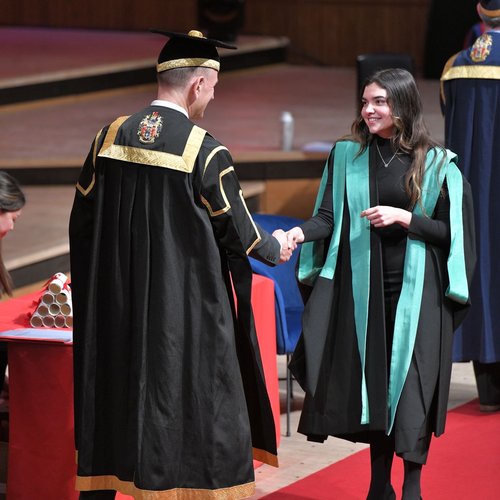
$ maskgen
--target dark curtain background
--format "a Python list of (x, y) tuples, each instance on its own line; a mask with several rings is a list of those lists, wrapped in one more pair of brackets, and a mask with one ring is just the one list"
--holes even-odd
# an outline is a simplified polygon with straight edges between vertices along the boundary
[(234, 42), (236, 39), (240, 30), (244, 24), (244, 14), (245, 0), (198, 0), (198, 16), (199, 26), (208, 38), (212, 38), (227, 42)]
[(479, 21), (479, 18), (476, 10), (477, 0), (433, 0), (429, 10), (429, 19), (426, 40), (424, 64), (424, 78), (439, 78), (441, 74), (443, 67), (449, 57), (462, 49), (466, 35), (472, 25)]

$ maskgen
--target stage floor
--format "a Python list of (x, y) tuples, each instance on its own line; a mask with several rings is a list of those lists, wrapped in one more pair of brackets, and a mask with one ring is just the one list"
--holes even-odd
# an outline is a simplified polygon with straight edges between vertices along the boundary
[[(281, 149), (281, 126), (280, 119), (282, 111), (290, 111), (294, 118), (294, 149), (300, 150), (317, 140), (331, 143), (349, 131), (356, 112), (356, 75), (354, 69), (279, 64), (259, 68), (221, 73), (214, 100), (208, 107), (199, 125), (208, 130), (236, 155), (243, 151), (277, 151)], [(0, 107), (0, 126), (4, 132), (0, 137), (1, 158), (0, 168), (18, 165), (56, 165), (83, 161), (92, 140), (101, 127), (122, 115), (130, 114), (150, 103), (155, 97), (156, 85), (138, 86), (38, 101), (32, 103), (14, 104)], [(423, 99), (426, 120), (436, 140), (443, 141), (443, 121), (439, 107), (439, 82), (432, 80), (418, 80)]]
[[(9, 50), (2, 50), (0, 54), (0, 89), (11, 84), (22, 84), (103, 73), (109, 72), (113, 69), (120, 69), (148, 65), (152, 67), (156, 64), (156, 58), (167, 38), (159, 34), (142, 31), (117, 31), (61, 28), (0, 26), (0, 45)], [(222, 58), (288, 44), (287, 37), (240, 35), (235, 43), (239, 49), (219, 49)]]

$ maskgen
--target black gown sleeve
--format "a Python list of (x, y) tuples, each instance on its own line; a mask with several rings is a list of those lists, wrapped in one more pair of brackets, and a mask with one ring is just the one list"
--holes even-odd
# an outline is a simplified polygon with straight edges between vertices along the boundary
[(319, 206), (317, 214), (312, 217), (299, 226), (302, 230), (305, 238), (305, 242), (310, 241), (314, 241), (328, 238), (331, 234), (333, 229), (333, 200), (332, 193), (333, 171), (333, 153), (330, 157), (328, 164), (328, 176), (322, 201), (320, 206)]
[(226, 251), (240, 256), (249, 255), (269, 265), (276, 265), (279, 261), (281, 248), (278, 240), (255, 223), (251, 216), (244, 200), (241, 187), (234, 169), (232, 157), (227, 149), (221, 148), (210, 160), (204, 172), (201, 191), (202, 200), (209, 213), (216, 237), (219, 243)]
[(450, 209), (447, 187), (444, 182), (442, 192), (439, 197), (432, 217), (425, 215), (417, 215), (413, 214), (408, 230), (409, 236), (413, 238), (420, 239), (434, 245), (441, 247), (445, 249), (449, 248), (450, 242), (450, 225), (449, 221)]

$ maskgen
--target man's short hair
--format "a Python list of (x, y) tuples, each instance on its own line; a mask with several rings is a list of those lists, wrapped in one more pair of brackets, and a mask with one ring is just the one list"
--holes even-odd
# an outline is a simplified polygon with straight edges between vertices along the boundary
[(177, 68), (162, 72), (157, 75), (160, 85), (164, 85), (173, 88), (180, 88), (184, 87), (188, 84), (189, 80), (195, 76), (206, 74), (209, 71), (215, 71), (209, 68), (197, 67), (184, 67), (182, 68)]

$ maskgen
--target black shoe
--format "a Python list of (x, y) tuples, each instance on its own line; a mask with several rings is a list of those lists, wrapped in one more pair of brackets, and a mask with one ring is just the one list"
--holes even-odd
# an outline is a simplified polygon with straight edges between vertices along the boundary
[(500, 411), (500, 404), (480, 404), (479, 407), (480, 411), (483, 412), (493, 412)]
[(396, 495), (395, 491), (392, 486), (393, 485), (388, 484), (390, 485), (386, 485), (385, 489), (382, 495), (378, 494), (374, 494), (373, 492), (369, 492), (367, 498), (367, 500), (396, 500)]

